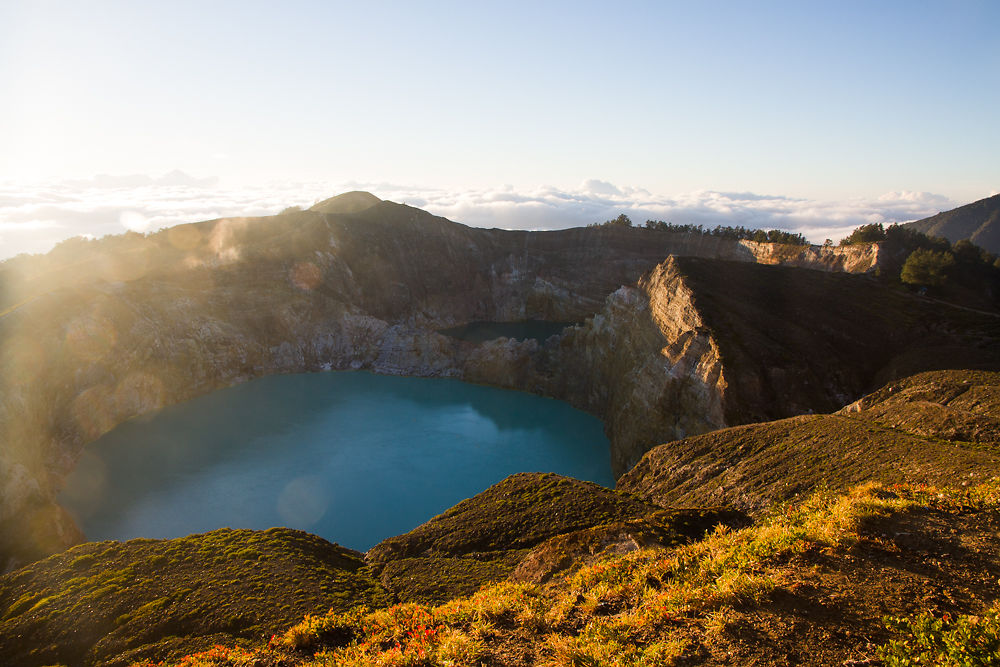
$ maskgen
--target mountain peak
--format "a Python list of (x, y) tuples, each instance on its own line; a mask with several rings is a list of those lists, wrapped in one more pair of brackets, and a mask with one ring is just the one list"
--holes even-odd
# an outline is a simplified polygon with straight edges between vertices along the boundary
[(343, 214), (359, 213), (372, 207), (381, 202), (380, 199), (368, 192), (362, 191), (350, 191), (319, 202), (311, 207), (310, 210), (322, 213)]

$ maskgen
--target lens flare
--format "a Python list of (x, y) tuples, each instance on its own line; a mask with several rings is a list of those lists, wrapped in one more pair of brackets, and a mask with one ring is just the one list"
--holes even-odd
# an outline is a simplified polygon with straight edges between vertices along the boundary
[(185, 251), (190, 251), (197, 247), (202, 241), (202, 232), (194, 225), (181, 225), (167, 229), (167, 235), (168, 241), (177, 249)]
[(4, 379), (10, 382), (12, 386), (25, 385), (37, 378), (47, 365), (48, 357), (45, 353), (41, 344), (36, 340), (19, 335), (3, 342), (2, 348), (3, 352), (2, 365)]
[(133, 372), (118, 384), (114, 393), (114, 400), (118, 413), (124, 417), (139, 415), (163, 407), (165, 400), (166, 393), (162, 382), (154, 375), (142, 372)]
[(305, 291), (310, 291), (316, 288), (322, 282), (323, 274), (322, 270), (315, 264), (311, 262), (299, 262), (293, 266), (289, 273), (291, 281), (298, 288)]
[(107, 477), (106, 465), (97, 455), (85, 449), (73, 473), (67, 478), (66, 486), (61, 493), (64, 504), (72, 507), (77, 520), (85, 519), (101, 508), (106, 489)]
[(213, 228), (208, 242), (210, 250), (215, 254), (218, 261), (224, 264), (237, 261), (242, 256), (238, 244), (238, 236), (246, 227), (246, 221), (242, 219), (224, 219), (218, 221)]
[(313, 476), (297, 477), (287, 484), (279, 496), (277, 503), (278, 513), (289, 526), (304, 528), (314, 524), (326, 514), (329, 499), (323, 487), (320, 478)]
[(66, 345), (70, 352), (83, 360), (90, 362), (98, 361), (105, 357), (117, 343), (117, 332), (113, 324), (106, 318), (99, 316), (83, 316), (75, 319), (68, 325), (65, 341)]
[(94, 439), (113, 428), (117, 423), (112, 408), (114, 398), (112, 390), (104, 384), (91, 387), (83, 391), (74, 398), (71, 408), (71, 413), (84, 436), (89, 439)]
[(101, 257), (99, 271), (102, 278), (110, 282), (126, 282), (136, 280), (145, 276), (148, 272), (149, 268), (148, 264), (149, 260), (147, 254), (141, 250)]

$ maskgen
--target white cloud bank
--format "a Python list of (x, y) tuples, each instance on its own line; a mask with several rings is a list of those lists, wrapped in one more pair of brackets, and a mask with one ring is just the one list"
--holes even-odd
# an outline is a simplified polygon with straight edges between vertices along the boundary
[(943, 196), (922, 192), (895, 192), (875, 198), (840, 201), (825, 201), (741, 192), (700, 191), (668, 196), (591, 179), (571, 190), (548, 187), (520, 191), (510, 187), (456, 191), (375, 183), (280, 183), (238, 190), (219, 187), (215, 178), (197, 179), (179, 171), (156, 179), (145, 175), (101, 176), (88, 180), (31, 186), (0, 185), (0, 259), (24, 252), (45, 252), (60, 240), (79, 235), (99, 237), (128, 230), (146, 232), (181, 223), (231, 216), (270, 215), (292, 205), (308, 207), (311, 203), (348, 190), (367, 190), (384, 199), (409, 204), (468, 225), (514, 229), (555, 229), (601, 222), (625, 213), (639, 226), (650, 218), (681, 224), (738, 225), (753, 228), (777, 228), (801, 233), (814, 242), (840, 239), (860, 224), (901, 222), (918, 219), (961, 205)]

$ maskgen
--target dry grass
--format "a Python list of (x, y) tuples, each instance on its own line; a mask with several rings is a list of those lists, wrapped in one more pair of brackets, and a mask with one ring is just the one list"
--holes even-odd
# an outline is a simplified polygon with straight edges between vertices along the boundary
[[(996, 481), (969, 489), (947, 490), (929, 487), (864, 485), (844, 494), (818, 493), (800, 505), (783, 505), (754, 526), (740, 530), (718, 529), (700, 541), (674, 549), (647, 549), (597, 562), (546, 588), (524, 584), (502, 583), (438, 606), (407, 604), (371, 611), (365, 609), (308, 617), (260, 653), (276, 652), (303, 665), (470, 665), (504, 663), (502, 651), (514, 641), (532, 656), (526, 663), (556, 667), (609, 665), (641, 667), (673, 664), (705, 652), (704, 642), (736, 632), (747, 621), (742, 610), (764, 600), (778, 588), (795, 588), (794, 571), (785, 566), (791, 558), (817, 549), (845, 553), (859, 540), (859, 528), (871, 517), (885, 517), (923, 507), (960, 511), (995, 509), (1000, 504), (1000, 484)], [(237, 665), (242, 658), (236, 656), (203, 664)]]

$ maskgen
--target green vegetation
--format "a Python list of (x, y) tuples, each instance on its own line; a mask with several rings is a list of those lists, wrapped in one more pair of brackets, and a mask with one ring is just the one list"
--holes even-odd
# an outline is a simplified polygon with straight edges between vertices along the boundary
[(608, 221), (602, 224), (608, 226), (631, 227), (633, 224), (631, 220), (628, 216), (624, 214), (620, 214), (617, 218)]
[(533, 549), (537, 551), (530, 567), (522, 566), (521, 577), (543, 579), (568, 566), (574, 553), (598, 551), (607, 534), (619, 530), (646, 535), (650, 541), (668, 545), (695, 538), (721, 522), (735, 524), (740, 516), (714, 508), (667, 511), (631, 496), (593, 484), (550, 473), (523, 473), (510, 476), (474, 497), (460, 503), (408, 533), (386, 539), (368, 551), (367, 560), (385, 588), (403, 602), (440, 602), (458, 595), (471, 593), (482, 585), (504, 579), (513, 573)]
[(839, 243), (846, 245), (869, 243), (880, 243), (878, 275), (883, 282), (890, 284), (901, 283), (915, 287), (933, 289), (937, 295), (946, 297), (950, 300), (979, 307), (996, 307), (1000, 302), (1000, 259), (968, 240), (960, 240), (951, 245), (947, 239), (928, 235), (919, 231), (919, 227), (909, 224), (884, 227), (880, 224), (862, 225)]
[[(725, 226), (719, 225), (713, 228), (705, 228), (701, 225), (685, 224), (677, 224), (656, 220), (647, 220), (644, 225), (644, 229), (660, 232), (687, 234), (735, 240), (749, 240), (762, 243), (771, 243), (793, 245), (809, 245), (809, 241), (801, 234), (774, 229), (768, 230), (747, 228), (742, 226)], [(600, 223), (591, 223), (589, 227), (616, 227), (633, 228), (633, 222), (626, 214), (620, 214), (617, 218)]]
[(138, 657), (174, 658), (221, 643), (241, 645), (280, 631), (315, 608), (344, 610), (356, 604), (388, 604), (384, 590), (368, 575), (360, 555), (303, 532), (284, 529), (257, 531), (225, 529), (174, 540), (135, 540), (124, 543), (86, 543), (0, 578), (0, 654), (6, 664), (41, 665), (59, 662), (71, 665), (101, 663), (127, 654)]
[(840, 241), (840, 246), (851, 245), (877, 243), (885, 240), (886, 234), (884, 227), (881, 223), (875, 223), (861, 226), (857, 228), (847, 237)]
[(802, 234), (773, 229), (769, 230), (757, 229), (751, 229), (740, 226), (719, 226), (709, 229), (704, 228), (700, 225), (683, 224), (679, 225), (661, 221), (647, 220), (645, 224), (646, 229), (669, 232), (695, 234), (732, 240), (749, 240), (762, 243), (771, 243), (791, 245), (809, 245), (809, 241)]
[[(401, 604), (374, 610), (363, 608), (312, 615), (268, 643), (230, 658), (217, 650), (189, 657), (184, 665), (290, 664), (359, 666), (366, 665), (609, 665), (634, 666), (715, 664), (727, 658), (730, 664), (766, 664), (789, 655), (806, 664), (839, 664), (868, 637), (880, 639), (885, 657), (901, 656), (901, 664), (993, 664), (999, 658), (991, 635), (969, 631), (995, 628), (995, 614), (964, 615), (954, 628), (937, 628), (952, 654), (980, 656), (985, 662), (904, 662), (921, 650), (879, 628), (878, 613), (885, 604), (905, 604), (906, 600), (887, 600), (883, 590), (865, 590), (873, 585), (857, 574), (896, 556), (880, 547), (879, 530), (886, 525), (924, 515), (971, 516), (996, 511), (1000, 502), (1000, 485), (995, 483), (959, 490), (928, 487), (866, 485), (842, 495), (818, 493), (801, 504), (777, 508), (756, 525), (739, 530), (719, 528), (697, 542), (674, 548), (649, 548), (604, 558), (547, 587), (507, 581), (438, 605)], [(825, 629), (819, 634), (801, 635), (798, 618), (821, 612)], [(906, 632), (912, 625), (920, 638), (929, 634), (920, 622), (894, 624), (891, 630)], [(816, 611), (834, 604), (834, 613)], [(834, 596), (833, 586), (849, 586)]]
[(916, 249), (907, 257), (900, 274), (901, 281), (907, 284), (939, 287), (946, 282), (949, 270), (955, 263), (955, 257), (951, 252)]
[(910, 618), (891, 617), (886, 619), (888, 627), (904, 636), (900, 639), (894, 639), (880, 649), (879, 656), (887, 667), (907, 667), (919, 665), (942, 667), (983, 667), (1000, 665), (1000, 604), (995, 604), (983, 615), (961, 615), (954, 617), (947, 613), (940, 617), (926, 612)]

